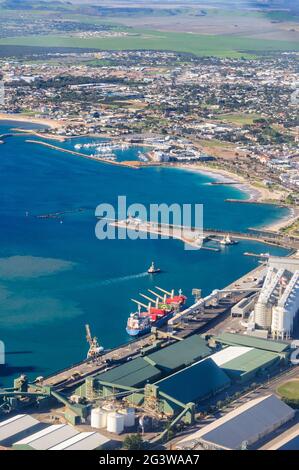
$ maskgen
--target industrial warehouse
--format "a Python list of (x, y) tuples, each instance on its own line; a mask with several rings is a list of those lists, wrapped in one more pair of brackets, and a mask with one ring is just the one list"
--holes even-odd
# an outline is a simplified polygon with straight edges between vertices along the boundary
[(121, 408), (121, 402), (125, 402), (130, 407), (134, 407), (161, 418), (180, 416), (185, 423), (193, 422), (197, 407), (224, 390), (228, 390), (234, 384), (242, 384), (259, 377), (267, 376), (284, 364), (290, 353), (290, 347), (288, 343), (262, 339), (236, 334), (224, 334), (219, 337), (212, 337), (205, 340), (197, 334), (166, 347), (155, 344), (156, 351), (143, 356), (98, 375), (88, 377), (83, 385), (74, 392), (74, 399), (95, 402), (105, 409), (105, 413), (109, 415), (109, 409), (117, 407)]
[(178, 447), (181, 448), (224, 450), (233, 450), (246, 449), (253, 446), (254, 444), (294, 418), (295, 414), (294, 410), (273, 395), (269, 395), (251, 401), (201, 429), (201, 430), (189, 436), (178, 443)]
[[(150, 437), (151, 445), (158, 445), (166, 441), (170, 431), (180, 432), (188, 426), (197, 426), (197, 422), (211, 413), (220, 413), (227, 402), (232, 402), (235, 396), (244, 396), (246, 391), (253, 389), (259, 394), (265, 385), (283, 373), (292, 373), (292, 366), (298, 363), (299, 344), (284, 337), (278, 338), (271, 334), (271, 328), (267, 329), (251, 324), (268, 279), (275, 277), (275, 300), (287, 295), (289, 303), (293, 298), (298, 262), (289, 261), (294, 273), (270, 265), (257, 267), (249, 281), (245, 279), (243, 293), (238, 284), (237, 297), (233, 297), (235, 286), (196, 300), (195, 304), (178, 313), (167, 330), (152, 329), (151, 334), (143, 340), (133, 341), (128, 345), (110, 351), (93, 354), (93, 348), (98, 346), (97, 339), (92, 337), (86, 324), (87, 340), (90, 347), (86, 361), (72, 368), (72, 375), (68, 378), (67, 370), (45, 379), (41, 377), (30, 383), (24, 374), (16, 379), (12, 388), (0, 390), (0, 409), (6, 413), (20, 413), (20, 409), (33, 406), (33, 415), (18, 415), (0, 424), (0, 445), (17, 450), (65, 450), (118, 448), (127, 436), (135, 432)], [(293, 410), (273, 394), (271, 389), (271, 394), (248, 398), (247, 403), (241, 402), (239, 407), (202, 428), (203, 432), (196, 441), (200, 449), (233, 449), (254, 447), (260, 440), (291, 421), (294, 416)], [(220, 434), (228, 435), (230, 422), (237, 422), (248, 429), (248, 433), (230, 440), (218, 439), (218, 428), (225, 431)], [(207, 318), (216, 319), (216, 328), (206, 328), (204, 333), (196, 326), (192, 330), (192, 325), (205, 324)], [(254, 414), (263, 417), (269, 411), (272, 419), (259, 421), (254, 429), (249, 417)], [(220, 308), (220, 312), (226, 312), (224, 327), (212, 310)], [(43, 414), (35, 413), (36, 408), (51, 410), (45, 424)], [(287, 276), (288, 282), (282, 283), (280, 275)], [(282, 412), (274, 415), (272, 411), (275, 407)], [(239, 299), (231, 305), (231, 298)]]
[(0, 423), (0, 445), (11, 446), (15, 450), (75, 450), (79, 449), (90, 450), (108, 448), (112, 441), (96, 432), (79, 432), (73, 427), (66, 424), (49, 425), (40, 422), (31, 416), (25, 415), (17, 415)]

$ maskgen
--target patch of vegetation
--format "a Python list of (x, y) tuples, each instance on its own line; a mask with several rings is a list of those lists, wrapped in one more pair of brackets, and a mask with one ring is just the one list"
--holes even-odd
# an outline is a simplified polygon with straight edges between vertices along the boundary
[(129, 435), (124, 439), (122, 448), (126, 450), (143, 450), (148, 448), (148, 444), (144, 442), (140, 434), (131, 434), (133, 435)]
[(208, 148), (219, 147), (221, 148), (229, 146), (232, 144), (229, 142), (222, 141), (215, 139), (202, 139), (197, 142), (203, 146)]
[(130, 17), (151, 16), (157, 15), (160, 16), (175, 16), (184, 13), (185, 9), (183, 8), (157, 8), (144, 6), (107, 6), (93, 5), (91, 0), (90, 4), (84, 5), (82, 0), (82, 4), (72, 4), (72, 2), (51, 1), (29, 0), (5, 0), (1, 5), (3, 9), (12, 10), (47, 11), (70, 12), (81, 14), (87, 14), (92, 16), (111, 17), (121, 17), (126, 18)]
[(274, 22), (287, 22), (285, 21), (294, 22), (299, 22), (299, 16), (298, 14), (287, 11), (272, 11), (264, 14), (265, 17), (273, 21)]
[(293, 400), (297, 400), (299, 406), (299, 380), (291, 380), (286, 382), (277, 388), (277, 391), (282, 398), (285, 399)]
[(131, 30), (137, 35), (129, 35), (121, 37), (97, 38), (83, 38), (65, 37), (57, 35), (32, 36), (1, 39), (0, 45), (15, 45), (32, 46), (55, 47), (62, 47), (91, 48), (101, 50), (152, 50), (184, 52), (191, 53), (200, 56), (208, 56), (245, 58), (254, 57), (252, 53), (246, 51), (259, 52), (265, 51), (269, 53), (277, 51), (299, 51), (299, 44), (295, 42), (270, 40), (264, 40), (235, 37), (192, 34), (154, 31), (136, 30)]
[(227, 122), (240, 125), (244, 125), (253, 124), (254, 120), (259, 117), (258, 116), (257, 114), (234, 113), (229, 113), (231, 114), (220, 114), (216, 116), (216, 119), (218, 119), (224, 122)]

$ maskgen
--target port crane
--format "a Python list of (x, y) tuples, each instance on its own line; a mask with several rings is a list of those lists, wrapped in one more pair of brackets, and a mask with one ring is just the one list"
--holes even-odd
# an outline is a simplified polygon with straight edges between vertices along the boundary
[(97, 337), (92, 337), (90, 328), (89, 324), (85, 324), (86, 335), (86, 339), (89, 345), (89, 349), (87, 354), (87, 358), (90, 359), (95, 359), (104, 351), (103, 347), (99, 345)]

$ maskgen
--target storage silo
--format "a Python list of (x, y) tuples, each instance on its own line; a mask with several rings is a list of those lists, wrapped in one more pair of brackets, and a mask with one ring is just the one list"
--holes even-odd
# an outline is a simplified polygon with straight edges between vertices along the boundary
[(125, 419), (124, 415), (116, 412), (112, 412), (107, 415), (107, 431), (111, 433), (120, 434), (123, 432), (124, 428)]
[(98, 429), (106, 427), (107, 423), (107, 413), (99, 408), (95, 408), (91, 410), (91, 427)]
[(133, 427), (135, 424), (135, 417), (136, 417), (134, 408), (128, 408), (121, 410), (118, 412), (124, 416), (124, 424), (125, 428), (129, 427)]
[(271, 327), (272, 319), (272, 306), (267, 303), (260, 301), (258, 301), (255, 306), (254, 313), (254, 318), (255, 324), (259, 327), (263, 329), (268, 329)]

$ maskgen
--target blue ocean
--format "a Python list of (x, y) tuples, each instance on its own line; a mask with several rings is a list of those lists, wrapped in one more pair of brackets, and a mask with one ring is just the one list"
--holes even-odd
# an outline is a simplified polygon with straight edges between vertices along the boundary
[[(129, 203), (141, 203), (148, 207), (150, 203), (203, 204), (203, 219), (205, 227), (242, 231), (274, 221), (285, 215), (285, 209), (267, 205), (227, 203), (226, 198), (244, 199), (248, 196), (233, 186), (215, 186), (207, 184), (213, 179), (195, 172), (171, 168), (149, 168), (137, 170), (100, 163), (26, 142), (28, 135), (8, 137), (0, 148), (0, 337), (5, 344), (7, 365), (1, 369), (0, 385), (9, 384), (16, 375), (24, 373), (31, 377), (46, 375), (85, 358), (88, 348), (85, 337), (85, 323), (90, 324), (92, 332), (106, 349), (130, 340), (125, 331), (126, 319), (135, 308), (130, 298), (138, 298), (139, 293), (157, 285), (167, 290), (181, 288), (192, 303), (191, 288), (201, 288), (204, 294), (216, 288), (221, 288), (256, 266), (258, 262), (256, 258), (244, 256), (244, 252), (269, 252), (275, 255), (286, 255), (286, 250), (244, 240), (236, 245), (226, 247), (219, 252), (205, 251), (187, 251), (179, 240), (98, 240), (95, 234), (96, 223), (95, 208), (103, 202), (115, 205), (119, 195), (126, 195)], [(153, 278), (145, 272), (153, 260), (164, 272)], [(138, 148), (124, 150), (120, 159), (127, 160), (136, 158)], [(21, 124), (7, 122), (0, 125), (0, 135)], [(63, 217), (43, 219), (35, 216), (64, 211)], [(70, 142), (61, 144), (53, 143), (69, 148)]]

